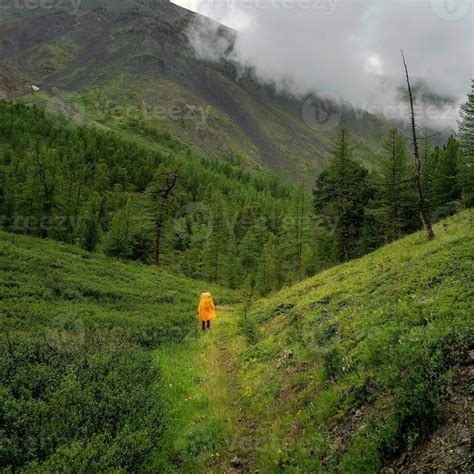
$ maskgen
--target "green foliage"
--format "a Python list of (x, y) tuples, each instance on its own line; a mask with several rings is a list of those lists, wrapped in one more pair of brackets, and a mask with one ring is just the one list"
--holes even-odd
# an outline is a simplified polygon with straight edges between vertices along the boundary
[[(154, 461), (161, 449), (161, 439), (168, 422), (163, 406), (163, 383), (151, 349), (180, 341), (195, 328), (195, 307), (199, 293), (209, 285), (170, 275), (157, 269), (137, 264), (124, 264), (103, 256), (93, 256), (77, 247), (1, 232), (0, 237), (0, 424), (0, 469), (19, 471), (87, 472), (157, 470)], [(232, 294), (214, 287), (212, 291), (220, 302), (232, 302)]]
[(433, 205), (435, 209), (439, 208), (444, 205), (460, 199), (461, 197), (461, 190), (458, 176), (461, 159), (461, 149), (458, 141), (451, 137), (446, 145), (440, 154), (433, 172), (433, 180), (432, 184), (433, 194)]
[(396, 129), (392, 129), (384, 143), (384, 156), (380, 168), (380, 178), (377, 184), (377, 191), (379, 210), (382, 220), (384, 238), (385, 242), (391, 242), (416, 229), (413, 225), (413, 217), (417, 212), (415, 208), (416, 199), (413, 184), (414, 170), (409, 160), (406, 142), (402, 134)]
[(269, 466), (275, 458), (285, 458), (285, 468), (305, 473), (318, 462), (329, 472), (378, 472), (385, 462), (434, 430), (441, 421), (441, 403), (448, 390), (453, 374), (474, 343), (474, 316), (471, 302), (473, 241), (471, 229), (474, 216), (472, 211), (465, 211), (435, 226), (437, 238), (429, 243), (419, 233), (393, 243), (363, 258), (331, 269), (260, 302), (252, 308), (249, 317), (258, 327), (252, 347), (242, 354), (242, 383), (253, 386), (247, 405), (258, 411), (259, 421), (272, 438), (258, 437), (258, 465)]
[[(333, 145), (333, 159), (317, 179), (313, 194), (315, 213), (319, 224), (315, 243), (312, 248), (313, 255), (311, 259), (318, 269), (329, 267), (336, 261), (342, 262), (363, 255), (419, 229), (420, 221), (414, 182), (414, 166), (410, 160), (405, 139), (397, 129), (392, 129), (385, 140), (379, 168), (370, 173), (352, 159), (357, 147), (352, 144), (346, 129), (342, 128)], [(434, 222), (452, 215), (470, 205), (468, 197), (472, 187), (469, 177), (471, 167), (458, 141), (452, 136), (443, 149), (430, 150), (429, 143), (425, 139), (422, 149), (422, 184), (427, 207)]]
[[(9, 335), (1, 341), (2, 356), (0, 417), (2, 429), (2, 466), (16, 469), (23, 467), (27, 470), (41, 469), (59, 471), (69, 470), (73, 466), (81, 466), (81, 471), (117, 468), (132, 470), (146, 465), (163, 428), (161, 408), (159, 404), (158, 371), (152, 364), (148, 354), (134, 347), (105, 340), (96, 333), (81, 334), (56, 320), (48, 332), (36, 336), (36, 340), (29, 340), (19, 335)], [(156, 400), (150, 399), (150, 391), (155, 394)]]
[(462, 191), (463, 202), (470, 207), (474, 205), (474, 81), (473, 81), (471, 90), (468, 95), (468, 99), (466, 103), (462, 105), (460, 112), (461, 119), (459, 123), (459, 136), (463, 153), (461, 158), (461, 162), (459, 166), (459, 185)]
[[(266, 245), (270, 240), (280, 249), (286, 268), (278, 274), (267, 273), (261, 291), (276, 289), (312, 273), (317, 267), (316, 255), (308, 249), (315, 233), (309, 218), (311, 213), (308, 197), (303, 194), (304, 214), (293, 220), (293, 205), (300, 193), (294, 185), (283, 183), (274, 173), (263, 171), (252, 173), (244, 170), (232, 156), (218, 161), (192, 154), (189, 148), (165, 134), (156, 134), (153, 139), (160, 151), (96, 129), (73, 126), (64, 119), (50, 116), (39, 109), (16, 103), (2, 102), (0, 106), (0, 212), (2, 228), (9, 231), (50, 238), (69, 243), (76, 243), (89, 251), (102, 250), (108, 255), (128, 259), (160, 263), (194, 278), (203, 278), (238, 289), (248, 272), (257, 273)], [(169, 194), (166, 189), (176, 175), (176, 182)], [(300, 222), (310, 222), (302, 236)], [(305, 244), (304, 263), (301, 249)]]
[(468, 206), (474, 206), (474, 81), (473, 79), (471, 91), (468, 95), (468, 99), (466, 103), (462, 105), (460, 112), (461, 119), (459, 123), (459, 135), (463, 153), (460, 169), (459, 178), (459, 183), (461, 187), (464, 203)]
[(364, 210), (370, 197), (367, 183), (368, 171), (351, 158), (356, 147), (349, 139), (347, 129), (341, 128), (333, 147), (333, 155), (331, 163), (322, 174), (318, 177), (314, 194), (315, 212), (322, 221), (325, 228), (334, 231), (335, 253), (336, 260), (340, 262), (349, 260), (357, 255), (357, 242), (360, 236), (364, 215)]

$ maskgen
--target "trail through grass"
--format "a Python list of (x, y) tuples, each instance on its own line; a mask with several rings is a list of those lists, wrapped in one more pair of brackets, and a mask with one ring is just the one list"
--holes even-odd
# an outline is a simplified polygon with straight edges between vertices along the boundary
[(237, 369), (238, 358), (246, 347), (245, 337), (241, 331), (239, 314), (237, 308), (231, 307), (218, 308), (218, 318), (211, 331), (201, 332), (198, 322), (196, 322), (196, 333), (192, 334), (181, 345), (172, 344), (157, 351), (156, 355), (158, 364), (161, 369), (165, 388), (165, 410), (168, 418), (167, 423), (169, 427), (166, 433), (159, 465), (184, 472), (229, 472), (236, 468), (250, 469), (254, 465), (253, 453), (253, 430), (255, 425), (244, 413), (241, 401), (245, 393), (245, 387), (240, 386)]
[(442, 422), (440, 406), (461, 361), (472, 344), (472, 238), (470, 234), (473, 213), (463, 213), (436, 226), (437, 240), (429, 242), (419, 233), (388, 246), (362, 259), (337, 267), (261, 301), (250, 312), (246, 327), (237, 308), (224, 308), (210, 333), (193, 335), (181, 345), (176, 344), (156, 354), (167, 385), (168, 431), (165, 435), (168, 463), (181, 472), (296, 472), (377, 472), (388, 460), (413, 446)]

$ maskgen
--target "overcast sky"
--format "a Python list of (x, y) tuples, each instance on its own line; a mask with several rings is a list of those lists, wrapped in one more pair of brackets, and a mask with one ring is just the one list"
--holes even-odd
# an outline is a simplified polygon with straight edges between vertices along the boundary
[[(444, 98), (441, 108), (445, 116), (439, 116), (429, 110), (427, 122), (438, 122), (439, 127), (448, 122), (455, 122), (452, 111), (465, 99), (473, 72), (473, 52), (474, 8), (470, 0), (172, 0), (177, 4), (206, 15), (239, 31), (233, 59), (243, 65), (253, 67), (261, 78), (300, 93), (330, 91), (359, 107), (375, 111), (398, 105), (397, 87), (403, 79), (400, 49), (404, 48), (412, 77), (423, 79), (432, 91)], [(190, 34), (193, 43), (200, 54), (217, 59), (221, 51), (212, 51), (206, 43), (209, 37), (209, 26), (202, 23), (196, 25)], [(454, 100), (456, 107), (451, 106), (448, 97)]]

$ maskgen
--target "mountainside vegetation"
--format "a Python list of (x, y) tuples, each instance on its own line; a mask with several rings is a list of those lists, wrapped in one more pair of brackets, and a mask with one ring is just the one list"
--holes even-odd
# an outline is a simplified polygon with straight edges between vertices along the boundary
[[(171, 275), (165, 271), (135, 263), (124, 263), (65, 244), (2, 232), (0, 238), (2, 292), (0, 300), (1, 313), (0, 394), (1, 465), (7, 472), (137, 470), (152, 472), (220, 472), (235, 469), (269, 472), (376, 472), (391, 458), (418, 443), (442, 423), (441, 405), (450, 392), (460, 365), (469, 362), (469, 351), (474, 345), (474, 319), (472, 309), (472, 211), (466, 211), (435, 225), (436, 239), (428, 243), (421, 232), (396, 242), (364, 258), (330, 269), (300, 284), (257, 302), (242, 292), (238, 297), (229, 290)], [(213, 332), (196, 338), (194, 317), (197, 296), (205, 288), (215, 295), (219, 317)], [(247, 304), (231, 308), (242, 297)]]
[[(11, 98), (23, 97), (55, 112), (79, 116), (82, 121), (91, 121), (105, 127), (150, 139), (150, 133), (165, 130), (211, 157), (218, 158), (229, 156), (246, 165), (264, 164), (274, 168), (286, 169), (290, 159), (309, 164), (318, 171), (328, 160), (333, 132), (324, 132), (303, 121), (302, 108), (306, 98), (296, 98), (259, 82), (251, 73), (230, 62), (215, 62), (197, 57), (187, 37), (188, 29), (203, 18), (168, 1), (83, 0), (79, 2), (39, 3), (30, 9), (4, 8), (1, 13), (0, 32), (0, 66), (9, 78), (17, 78), (18, 87), (0, 83), (0, 92)], [(374, 167), (381, 137), (389, 127), (383, 120), (367, 113), (357, 113), (343, 106), (342, 121), (363, 144), (361, 154), (366, 164)], [(216, 40), (228, 43), (231, 49), (235, 32), (215, 23), (209, 26), (217, 35)], [(31, 93), (31, 84), (40, 87), (41, 93)]]
[[(311, 176), (298, 179), (297, 183), (286, 182), (270, 171), (250, 172), (231, 159), (216, 161), (197, 154), (168, 133), (154, 133), (154, 147), (93, 127), (79, 126), (65, 118), (52, 116), (36, 107), (13, 102), (1, 102), (0, 107), (0, 213), (4, 230), (77, 244), (89, 251), (101, 251), (110, 256), (167, 266), (191, 278), (200, 278), (236, 289), (248, 284), (262, 295), (299, 281), (336, 263), (358, 257), (420, 228), (413, 190), (413, 166), (404, 136), (395, 129), (391, 130), (384, 145), (380, 169), (369, 172), (356, 158), (358, 146), (346, 128), (339, 129), (328, 166), (316, 179), (313, 206), (310, 199)], [(428, 200), (427, 206), (436, 221), (472, 204), (469, 159), (456, 139), (452, 137), (444, 148), (426, 149), (423, 183)]]
[[(348, 129), (341, 128), (333, 147), (333, 156), (329, 164), (318, 177), (313, 191), (315, 212), (319, 233), (318, 237), (330, 256), (329, 262), (343, 262), (367, 253), (419, 229), (420, 225), (414, 182), (415, 170), (405, 137), (396, 128), (390, 131), (384, 143), (384, 151), (380, 159), (380, 167), (370, 172), (353, 158), (357, 146), (348, 134)], [(445, 146), (433, 148), (425, 143), (421, 182), (430, 218), (435, 222), (468, 207), (472, 207), (472, 196), (471, 191), (473, 187), (471, 157), (468, 152), (464, 153), (460, 143), (456, 138), (451, 137)]]
[(156, 471), (162, 436), (169, 421), (164, 407), (163, 382), (151, 350), (170, 343), (178, 344), (195, 329), (194, 315), (199, 293), (205, 287), (216, 293), (218, 305), (236, 301), (230, 291), (200, 282), (178, 277), (155, 268), (132, 263), (125, 264), (103, 256), (94, 256), (79, 248), (50, 241), (0, 232), (0, 239), (0, 468), (10, 472), (101, 472), (113, 470)]
[[(175, 143), (169, 135), (156, 136), (156, 141), (162, 145), (160, 150), (151, 149), (113, 134), (91, 128), (73, 126), (63, 119), (47, 115), (39, 108), (4, 102), (0, 104), (0, 211), (2, 227), (6, 230), (78, 244), (89, 251), (102, 250), (108, 255), (150, 263), (155, 259), (156, 249), (160, 248), (160, 262), (186, 274), (238, 288), (249, 274), (257, 275), (259, 289), (264, 292), (292, 282), (314, 272), (318, 264), (312, 245), (313, 224), (310, 198), (294, 185), (283, 182), (273, 172), (250, 173), (231, 161), (216, 161), (193, 155), (187, 147)], [(272, 258), (270, 269), (259, 263), (262, 254)], [(173, 175), (176, 179), (175, 186), (166, 194), (167, 182)]]
[(474, 240), (472, 233), (474, 213), (467, 210), (435, 226), (436, 239), (428, 243), (421, 232), (391, 244), (363, 258), (331, 269), (256, 304), (241, 318), (241, 328), (247, 335), (248, 346), (237, 351), (237, 364), (242, 390), (242, 417), (253, 425), (251, 450), (241, 445), (236, 451), (241, 460), (255, 455), (255, 465), (264, 472), (378, 472), (387, 460), (411, 448), (442, 423), (441, 409), (444, 399), (451, 397), (451, 386), (461, 364), (473, 364), (468, 352), (474, 345), (474, 317), (472, 298)]

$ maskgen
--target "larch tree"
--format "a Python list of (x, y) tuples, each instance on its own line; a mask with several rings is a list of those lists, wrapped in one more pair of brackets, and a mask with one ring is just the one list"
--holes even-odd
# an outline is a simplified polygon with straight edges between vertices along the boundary
[(441, 149), (438, 147), (431, 149), (426, 140), (424, 146), (422, 149), (422, 184), (427, 210), (430, 215), (432, 215), (435, 209), (435, 199), (433, 187), (434, 176), (440, 157)]
[(461, 191), (458, 177), (461, 158), (461, 151), (459, 142), (451, 136), (445, 148), (440, 152), (438, 161), (434, 170), (432, 187), (433, 197), (433, 204), (435, 209), (461, 198)]
[(164, 227), (166, 223), (173, 215), (176, 211), (179, 201), (179, 192), (180, 179), (179, 168), (168, 169), (162, 166), (156, 173), (153, 181), (148, 187), (146, 193), (148, 198), (147, 207), (147, 218), (153, 223), (155, 241), (154, 262), (157, 267), (161, 262), (161, 249)]

